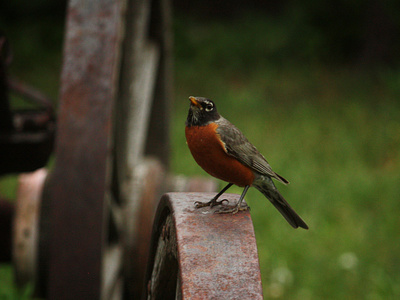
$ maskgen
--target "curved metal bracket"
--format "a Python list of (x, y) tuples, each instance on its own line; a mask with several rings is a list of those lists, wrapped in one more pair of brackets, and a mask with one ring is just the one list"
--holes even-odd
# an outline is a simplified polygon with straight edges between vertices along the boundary
[[(153, 230), (151, 256), (146, 280), (147, 284), (147, 299), (262, 299), (262, 288), (257, 249), (253, 226), (249, 211), (233, 214), (214, 214), (211, 208), (194, 209), (194, 201), (206, 201), (212, 198), (215, 194), (207, 193), (168, 193), (162, 197), (157, 211)], [(225, 194), (232, 206), (238, 201), (239, 195)]]
[(40, 208), (42, 192), (47, 175), (47, 170), (43, 168), (34, 172), (21, 174), (19, 177), (19, 182), (13, 227), (13, 259), (16, 277), (16, 281), (19, 286), (23, 286), (30, 282), (34, 285), (37, 283), (39, 264), (37, 257), (39, 242), (39, 228)]

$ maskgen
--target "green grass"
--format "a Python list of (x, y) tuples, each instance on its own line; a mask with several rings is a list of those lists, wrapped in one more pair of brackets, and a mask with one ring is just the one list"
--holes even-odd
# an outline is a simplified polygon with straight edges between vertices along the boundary
[(33, 298), (29, 296), (32, 294), (32, 290), (30, 286), (24, 288), (18, 289), (17, 288), (13, 280), (14, 279), (13, 274), (13, 267), (9, 264), (0, 264), (0, 300), (26, 300)]
[[(189, 103), (188, 96), (204, 96), (215, 100), (219, 112), (242, 130), (246, 135), (268, 159), (274, 170), (292, 182), (287, 186), (276, 183), (285, 197), (310, 226), (310, 230), (293, 230), (267, 200), (256, 190), (249, 190), (247, 201), (250, 205), (257, 239), (265, 299), (398, 299), (400, 295), (400, 217), (400, 184), (400, 70), (383, 68), (371, 70), (345, 66), (327, 66), (311, 58), (312, 49), (298, 49), (303, 54), (290, 56), (288, 34), (292, 29), (283, 24), (255, 16), (232, 22), (203, 21), (192, 17), (184, 17), (177, 15), (175, 29), (176, 36), (175, 87), (172, 122), (172, 168), (175, 173), (209, 176), (196, 165), (187, 148), (184, 135), (184, 124)], [(0, 282), (10, 284), (11, 279), (3, 279), (6, 274), (12, 274), (11, 268), (2, 266), (0, 270)], [(54, 86), (49, 87), (47, 80), (35, 79), (37, 84), (52, 93)], [(43, 77), (47, 78), (59, 68), (52, 65), (48, 70), (42, 70)], [(0, 296), (14, 293), (0, 289)], [(232, 187), (232, 192), (240, 193), (241, 189)], [(305, 57), (301, 63), (294, 58)]]

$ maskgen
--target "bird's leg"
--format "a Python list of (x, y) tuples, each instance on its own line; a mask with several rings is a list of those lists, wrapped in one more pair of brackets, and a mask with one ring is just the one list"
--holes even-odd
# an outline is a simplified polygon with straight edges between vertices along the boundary
[(196, 201), (195, 203), (195, 207), (198, 208), (209, 206), (212, 207), (219, 205), (222, 205), (224, 201), (230, 202), (226, 199), (219, 201), (216, 200), (227, 190), (234, 184), (230, 183), (222, 189), (219, 193), (208, 202), (204, 202)]
[(244, 189), (236, 206), (232, 207), (224, 207), (214, 212), (217, 213), (230, 213), (235, 214), (240, 211), (244, 211), (249, 209), (249, 207), (247, 205), (244, 207), (241, 205), (244, 198), (250, 186), (248, 184)]

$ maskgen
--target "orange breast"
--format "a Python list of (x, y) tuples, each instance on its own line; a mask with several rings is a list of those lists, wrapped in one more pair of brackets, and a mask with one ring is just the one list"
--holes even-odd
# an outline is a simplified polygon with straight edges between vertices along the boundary
[(187, 143), (192, 154), (197, 163), (209, 174), (224, 181), (232, 183), (241, 186), (251, 185), (254, 179), (254, 175), (250, 168), (244, 165), (231, 156), (227, 154), (223, 144), (216, 132), (217, 125), (213, 123), (206, 126), (198, 126), (186, 127), (185, 131)]

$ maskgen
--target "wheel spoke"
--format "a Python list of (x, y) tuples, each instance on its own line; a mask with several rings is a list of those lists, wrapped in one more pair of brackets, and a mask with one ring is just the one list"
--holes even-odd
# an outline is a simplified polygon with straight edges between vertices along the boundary
[(119, 235), (123, 230), (124, 226), (124, 220), (123, 211), (120, 205), (115, 201), (114, 197), (110, 195), (110, 196), (106, 197), (107, 205), (109, 210), (110, 216), (109, 220), (110, 226), (114, 226), (117, 234)]
[(122, 290), (122, 267), (123, 251), (121, 245), (116, 244), (105, 249), (103, 256), (103, 282), (101, 296), (102, 294), (102, 299), (120, 299), (121, 294)]
[[(138, 62), (132, 86), (133, 90), (132, 96), (133, 108), (131, 114), (128, 118), (128, 130), (130, 134), (127, 137), (127, 147), (130, 149), (135, 149), (135, 151), (129, 151), (127, 159), (128, 166), (133, 166), (137, 164), (139, 160), (143, 155), (147, 132), (149, 115), (151, 108), (153, 95), (157, 74), (157, 70), (159, 59), (159, 50), (155, 43), (148, 42), (143, 49), (142, 56), (142, 61)], [(158, 105), (155, 102), (154, 105)]]

